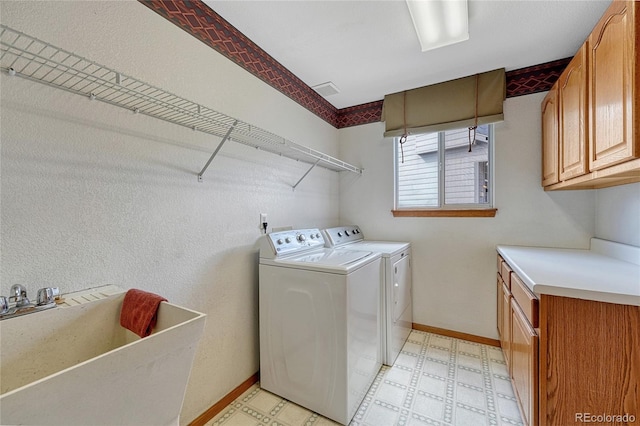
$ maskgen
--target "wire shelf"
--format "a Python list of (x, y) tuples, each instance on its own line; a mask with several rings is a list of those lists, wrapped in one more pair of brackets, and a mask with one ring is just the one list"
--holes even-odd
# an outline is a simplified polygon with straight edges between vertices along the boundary
[(0, 68), (5, 72), (67, 91), (165, 121), (222, 138), (221, 142), (199, 175), (200, 180), (207, 167), (227, 139), (265, 151), (299, 161), (337, 171), (347, 171), (361, 174), (361, 169), (324, 153), (296, 143), (265, 130), (216, 111), (114, 70), (0, 24)]

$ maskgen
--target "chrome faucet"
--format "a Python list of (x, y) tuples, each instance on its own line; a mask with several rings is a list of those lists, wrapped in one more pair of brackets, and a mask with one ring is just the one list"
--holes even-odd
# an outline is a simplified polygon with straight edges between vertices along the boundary
[(28, 306), (31, 304), (27, 296), (27, 290), (23, 285), (19, 284), (14, 284), (10, 290), (9, 302), (15, 301), (15, 307), (18, 308)]
[[(28, 297), (26, 288), (20, 284), (16, 284), (11, 287), (9, 297), (0, 296), (0, 320), (16, 317), (30, 313), (52, 308), (57, 306), (56, 302), (56, 298), (60, 295), (59, 288), (55, 287), (46, 287), (39, 290), (37, 298), (37, 304), (31, 303)], [(15, 303), (9, 303), (13, 301)]]
[(7, 298), (4, 296), (0, 296), (0, 315), (8, 312), (10, 307)]

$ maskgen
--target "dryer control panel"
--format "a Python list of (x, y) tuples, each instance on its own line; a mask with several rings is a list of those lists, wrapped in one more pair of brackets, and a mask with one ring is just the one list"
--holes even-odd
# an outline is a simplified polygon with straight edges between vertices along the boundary
[(325, 229), (324, 232), (326, 235), (327, 246), (330, 247), (338, 246), (359, 241), (364, 239), (364, 237), (360, 230), (359, 226), (350, 225), (352, 226), (345, 226)]
[(293, 230), (274, 232), (267, 235), (269, 241), (274, 254), (277, 256), (301, 252), (312, 249), (324, 247), (325, 243), (323, 236), (319, 229), (314, 228), (309, 229)]

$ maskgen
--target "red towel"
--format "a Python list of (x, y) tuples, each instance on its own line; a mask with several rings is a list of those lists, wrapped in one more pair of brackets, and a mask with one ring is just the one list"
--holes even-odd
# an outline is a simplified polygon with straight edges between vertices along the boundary
[(142, 337), (150, 335), (157, 321), (157, 311), (161, 301), (168, 301), (164, 297), (151, 293), (135, 289), (129, 289), (126, 294), (122, 306), (120, 318), (120, 325)]

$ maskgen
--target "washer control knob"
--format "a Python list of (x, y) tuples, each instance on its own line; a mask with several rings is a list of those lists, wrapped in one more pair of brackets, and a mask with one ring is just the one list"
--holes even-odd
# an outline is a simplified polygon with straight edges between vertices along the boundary
[(339, 232), (337, 233), (338, 237), (342, 237), (342, 232)]
[(350, 236), (349, 231), (345, 230), (345, 236), (349, 236), (349, 234)]
[(320, 233), (317, 233), (315, 234), (316, 238), (320, 238), (321, 237)]
[(297, 238), (299, 242), (303, 242), (306, 241), (306, 237), (302, 234), (299, 234)]
[(290, 243), (291, 242), (291, 238), (290, 237), (286, 237), (285, 239), (286, 243)]
[(313, 239), (315, 239), (315, 235), (314, 234), (310, 234), (310, 238)]
[(283, 244), (283, 240), (282, 239), (278, 239), (277, 242), (278, 246), (279, 245)]

